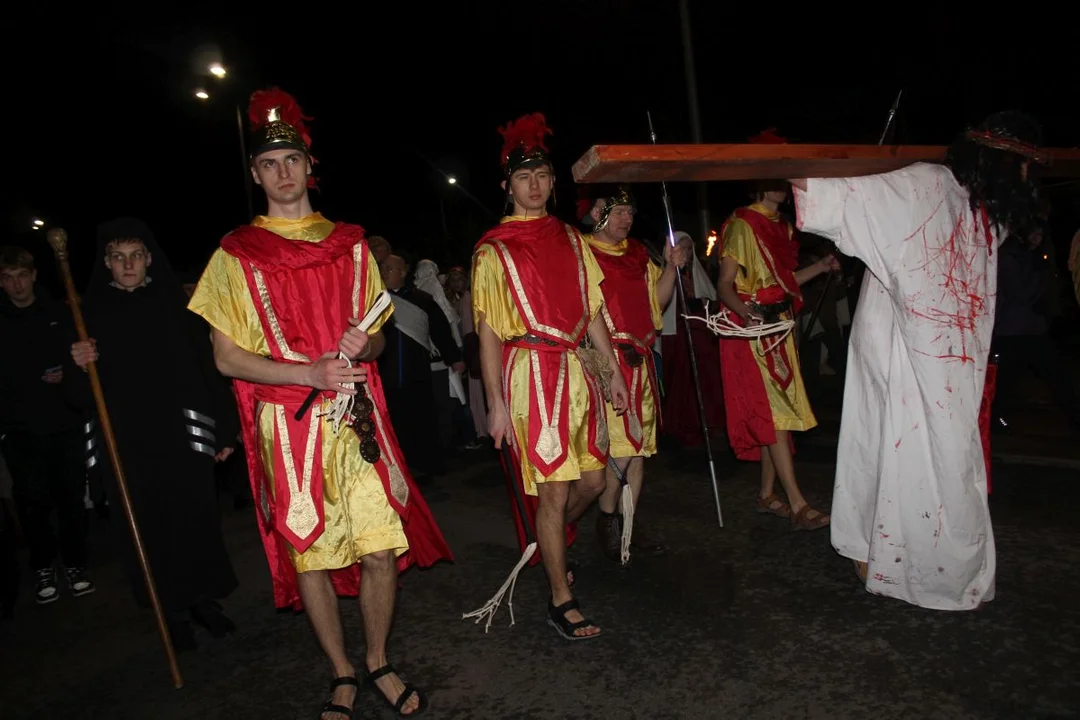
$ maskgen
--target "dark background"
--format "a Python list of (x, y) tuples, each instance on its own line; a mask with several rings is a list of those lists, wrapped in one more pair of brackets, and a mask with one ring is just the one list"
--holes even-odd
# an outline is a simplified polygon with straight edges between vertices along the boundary
[[(310, 117), (319, 186), (312, 204), (332, 219), (358, 223), (416, 259), (429, 256), (441, 265), (467, 264), (474, 241), (501, 213), (498, 126), (526, 112), (543, 111), (554, 131), (552, 145), (558, 164), (557, 213), (570, 219), (575, 201), (570, 166), (593, 143), (648, 143), (646, 111), (651, 110), (660, 142), (691, 142), (678, 3), (674, 0), (598, 0), (591, 2), (501, 3), (378, 3), (265, 5), (204, 6), (155, 6), (154, 13), (107, 6), (86, 10), (15, 11), (3, 53), (8, 56), (7, 135), (14, 153), (2, 215), (4, 239), (33, 246), (46, 276), (52, 268), (43, 233), (29, 230), (34, 216), (70, 231), (77, 280), (87, 277), (97, 223), (122, 214), (139, 215), (153, 227), (174, 264), (193, 280), (225, 232), (247, 219), (236, 112), (253, 90), (275, 84), (294, 95)], [(1076, 146), (1080, 135), (1072, 105), (1078, 85), (1074, 26), (1022, 5), (998, 12), (897, 19), (909, 6), (877, 7), (878, 16), (824, 15), (695, 0), (689, 2), (704, 142), (740, 142), (770, 126), (794, 142), (876, 143), (898, 90), (904, 90), (892, 140), (898, 144), (947, 144), (958, 131), (998, 109), (1022, 108), (1042, 120), (1049, 146)], [(636, 187), (642, 211), (634, 235), (656, 238), (662, 219), (658, 185)], [(1076, 183), (1048, 189), (1066, 244), (1077, 224)], [(714, 183), (708, 187), (713, 226), (745, 198), (738, 184)], [(694, 187), (672, 185), (677, 224), (698, 236)], [(224, 81), (207, 75), (210, 60), (219, 60), (230, 72)], [(212, 95), (206, 102), (192, 96), (200, 85)], [(457, 175), (459, 187), (447, 186), (443, 172)], [(266, 207), (257, 187), (255, 213)]]

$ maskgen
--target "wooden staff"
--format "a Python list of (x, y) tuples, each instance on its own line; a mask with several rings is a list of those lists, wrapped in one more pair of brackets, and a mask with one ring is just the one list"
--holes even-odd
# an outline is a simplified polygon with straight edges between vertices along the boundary
[[(130, 528), (138, 559), (142, 569), (160, 635), (164, 646), (174, 685), (178, 689), (184, 685), (161, 604), (131, 502), (105, 400), (95, 362), (90, 362), (87, 367), (99, 420), (120, 494), (124, 511)], [(67, 246), (67, 233), (63, 229), (55, 228), (48, 231), (47, 238), (59, 265), (79, 339), (85, 342), (89, 339), (69, 266)]]

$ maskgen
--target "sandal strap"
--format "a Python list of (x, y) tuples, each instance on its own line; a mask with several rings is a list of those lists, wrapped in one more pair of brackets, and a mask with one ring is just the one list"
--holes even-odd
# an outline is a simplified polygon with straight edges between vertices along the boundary
[(368, 679), (374, 681), (387, 675), (397, 672), (392, 665), (388, 663), (388, 664), (374, 671), (369, 672)]
[(330, 702), (327, 702), (319, 714), (332, 713), (338, 713), (350, 718), (353, 716), (354, 710), (350, 708)]
[(549, 605), (549, 610), (552, 615), (557, 614), (563, 617), (569, 610), (581, 608), (576, 598), (573, 598), (559, 606), (554, 606), (552, 602)]
[(341, 686), (348, 686), (359, 687), (359, 684), (355, 676), (342, 676), (331, 681), (330, 686), (331, 693)]
[(406, 683), (403, 690), (398, 699), (393, 705), (394, 710), (400, 715), (405, 704), (411, 696), (415, 693), (419, 702), (420, 696), (419, 691), (410, 683)]

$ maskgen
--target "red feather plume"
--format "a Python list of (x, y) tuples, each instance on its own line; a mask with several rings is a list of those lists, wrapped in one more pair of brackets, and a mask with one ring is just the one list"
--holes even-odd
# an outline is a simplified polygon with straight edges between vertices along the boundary
[(547, 152), (548, 148), (545, 141), (545, 136), (554, 134), (552, 130), (547, 126), (545, 116), (538, 112), (523, 116), (514, 121), (509, 122), (506, 126), (498, 128), (499, 133), (503, 136), (504, 141), (501, 158), (504, 165), (513, 151), (520, 147), (527, 153), (537, 148)]
[[(314, 119), (305, 115), (298, 103), (290, 94), (277, 87), (273, 87), (268, 90), (255, 91), (250, 97), (248, 111), (249, 121), (253, 130), (260, 128), (268, 124), (269, 112), (275, 107), (279, 108), (279, 116), (281, 120), (295, 129), (308, 149), (308, 156), (313, 166), (319, 162), (310, 154), (311, 140), (306, 123)], [(316, 181), (313, 175), (308, 178), (308, 187), (313, 188), (317, 187)]]
[(276, 107), (280, 108), (279, 113), (281, 120), (294, 128), (301, 136), (305, 144), (310, 148), (311, 139), (307, 129), (306, 122), (314, 119), (305, 115), (296, 100), (289, 94), (276, 87), (266, 90), (255, 91), (250, 98), (248, 112), (250, 122), (253, 128), (259, 128), (267, 124), (270, 110)]

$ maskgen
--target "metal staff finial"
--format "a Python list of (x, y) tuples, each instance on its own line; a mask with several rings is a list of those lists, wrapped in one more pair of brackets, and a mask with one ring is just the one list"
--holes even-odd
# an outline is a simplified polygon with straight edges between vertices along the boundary
[[(723, 527), (722, 511), (719, 496), (717, 478), (709, 434), (704, 402), (700, 382), (691, 326), (687, 316), (688, 310), (683, 279), (680, 269), (676, 268), (676, 284), (678, 299), (683, 308), (683, 320), (686, 332), (691, 368), (691, 373), (696, 395), (700, 421), (708, 462), (719, 525)], [(668, 229), (668, 243), (674, 248), (676, 244), (669, 196), (666, 187), (666, 182), (661, 181), (662, 197)], [(657, 145), (657, 137), (651, 117), (651, 113), (647, 111), (649, 130), (652, 143)], [(693, 268), (694, 257), (693, 254), (689, 262)]]

